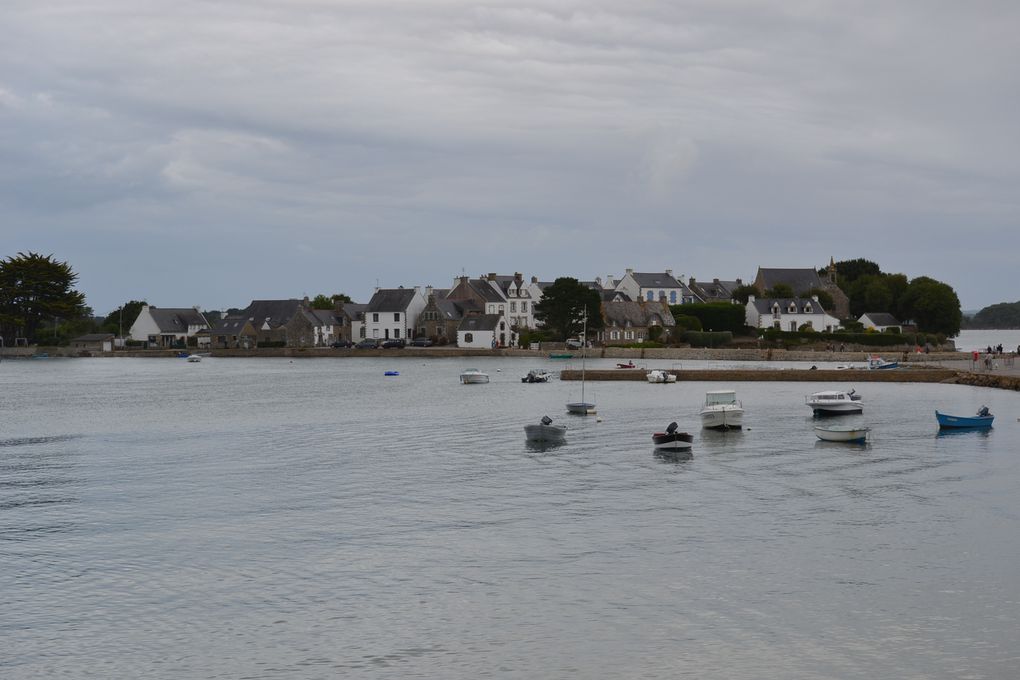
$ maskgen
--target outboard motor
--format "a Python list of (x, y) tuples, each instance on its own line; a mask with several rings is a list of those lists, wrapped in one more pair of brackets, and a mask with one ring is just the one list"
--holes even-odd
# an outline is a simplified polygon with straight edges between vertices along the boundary
[(542, 424), (547, 426), (551, 424), (553, 420), (546, 415), (542, 417), (541, 422)]
[(673, 434), (678, 428), (678, 424), (675, 422), (671, 422), (665, 431), (669, 434)]

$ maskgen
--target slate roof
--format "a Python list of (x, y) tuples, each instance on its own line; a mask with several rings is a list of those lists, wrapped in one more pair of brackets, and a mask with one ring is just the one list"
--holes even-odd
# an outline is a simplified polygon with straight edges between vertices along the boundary
[(498, 286), (486, 279), (472, 279), (467, 282), (486, 302), (506, 302), (506, 297)]
[(800, 294), (815, 288), (822, 288), (823, 284), (814, 268), (759, 268), (755, 281), (762, 291), (773, 288), (778, 284), (785, 284), (791, 287), (794, 293)]
[(495, 314), (484, 314), (480, 315), (474, 315), (468, 316), (463, 319), (458, 327), (458, 331), (467, 331), (471, 332), (486, 331), (494, 331), (503, 317)]
[(896, 319), (896, 317), (889, 313), (867, 313), (863, 316), (867, 316), (874, 325), (879, 326), (899, 326), (901, 325), (900, 321)]
[(314, 309), (310, 309), (305, 312), (306, 318), (314, 325), (320, 326), (323, 325), (342, 325), (336, 314), (333, 310)]
[(186, 333), (189, 326), (202, 325), (208, 326), (206, 319), (199, 311), (192, 308), (160, 308), (149, 306), (149, 312), (161, 333)]
[(632, 272), (631, 276), (641, 288), (682, 288), (681, 283), (674, 277), (664, 272), (660, 273), (646, 273)]
[(247, 317), (224, 317), (210, 330), (210, 334), (226, 334), (235, 335), (239, 333), (249, 321)]
[(658, 303), (646, 304), (631, 301), (621, 302), (608, 302), (603, 305), (603, 315), (607, 326), (630, 327), (647, 327), (657, 317), (660, 324), (665, 327), (675, 327), (675, 321), (672, 315)]
[(602, 302), (623, 301), (631, 301), (630, 297), (625, 293), (621, 291), (617, 291), (610, 289), (605, 289), (601, 291)]
[(732, 298), (733, 291), (741, 285), (734, 281), (714, 280), (710, 282), (699, 281), (695, 280), (692, 288), (697, 292), (699, 291), (706, 300), (728, 300)]
[(269, 327), (274, 328), (287, 323), (299, 313), (304, 302), (299, 299), (287, 299), (285, 300), (254, 300), (241, 314), (252, 323), (254, 327), (259, 328), (268, 321)]
[(481, 306), (475, 300), (437, 300), (435, 305), (446, 320), (458, 320), (463, 318), (470, 312), (479, 312), (483, 311)]
[(342, 306), (344, 311), (352, 320), (364, 320), (364, 314), (368, 308), (368, 304), (360, 303), (346, 303)]
[[(796, 306), (797, 314), (801, 314), (824, 315), (825, 311), (820, 303), (809, 298), (801, 298), (771, 298), (755, 299), (752, 304), (759, 314), (768, 315), (772, 313), (772, 308), (774, 303), (778, 303), (782, 314), (787, 314), (792, 301)], [(807, 304), (811, 304), (811, 311), (807, 312), (803, 310)]]
[(369, 302), (365, 311), (372, 312), (404, 312), (410, 304), (415, 294), (415, 289), (398, 288), (396, 289), (381, 289), (375, 292), (375, 293)]

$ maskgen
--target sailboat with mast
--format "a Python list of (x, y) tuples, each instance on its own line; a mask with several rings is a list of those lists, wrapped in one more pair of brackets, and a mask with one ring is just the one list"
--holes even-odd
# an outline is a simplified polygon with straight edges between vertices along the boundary
[(585, 399), (585, 364), (587, 341), (587, 305), (584, 310), (583, 323), (581, 357), (581, 390), (580, 401), (566, 403), (567, 411), (572, 414), (583, 415), (596, 414), (596, 406), (594, 402), (587, 402)]

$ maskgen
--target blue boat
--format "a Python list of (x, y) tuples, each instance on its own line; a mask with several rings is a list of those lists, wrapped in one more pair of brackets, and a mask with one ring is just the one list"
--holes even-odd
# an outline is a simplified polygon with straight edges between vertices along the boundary
[(392, 371), (386, 371), (384, 372), (384, 376), (399, 376), (399, 372), (398, 371), (394, 371), (390, 370)]
[(986, 406), (982, 406), (975, 416), (955, 416), (941, 413), (936, 410), (936, 417), (940, 428), (973, 429), (984, 429), (991, 428), (994, 417), (989, 411)]

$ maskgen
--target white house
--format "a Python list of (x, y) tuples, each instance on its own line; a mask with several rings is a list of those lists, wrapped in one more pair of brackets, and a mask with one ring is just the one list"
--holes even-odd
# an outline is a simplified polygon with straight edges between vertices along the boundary
[(840, 327), (839, 320), (825, 312), (816, 295), (810, 299), (794, 298), (780, 298), (758, 299), (750, 295), (745, 308), (746, 325), (758, 328), (775, 328), (785, 331), (797, 331), (803, 326), (807, 326), (817, 331), (833, 331)]
[(505, 317), (499, 314), (482, 314), (478, 315), (470, 315), (463, 318), (457, 330), (457, 347), (478, 348), (493, 348), (499, 346), (515, 346), (517, 339), (516, 334), (512, 331)]
[(534, 328), (536, 324), (534, 317), (534, 306), (538, 301), (533, 297), (534, 289), (531, 283), (525, 282), (522, 274), (518, 272), (511, 276), (489, 274), (487, 278), (494, 285), (499, 288), (505, 300), (505, 314), (509, 325), (520, 328)]
[(642, 300), (648, 302), (658, 302), (664, 298), (669, 305), (686, 304), (700, 301), (690, 288), (686, 286), (674, 277), (671, 269), (667, 269), (661, 273), (647, 273), (635, 272), (631, 269), (626, 269), (626, 273), (616, 285), (615, 290), (625, 293), (632, 301)]
[(892, 314), (886, 313), (865, 313), (857, 320), (863, 325), (865, 329), (871, 329), (879, 332), (883, 332), (889, 329), (894, 328), (898, 330), (902, 330), (902, 325)]
[(196, 335), (199, 331), (211, 327), (198, 308), (159, 308), (145, 304), (130, 329), (129, 336), (132, 340), (146, 342), (149, 347), (169, 347), (186, 344), (187, 340)]
[(382, 340), (391, 339), (413, 339), (415, 325), (421, 312), (427, 306), (427, 301), (420, 288), (416, 287), (412, 289), (399, 288), (395, 289), (377, 289), (364, 311), (364, 321), (365, 337)]

